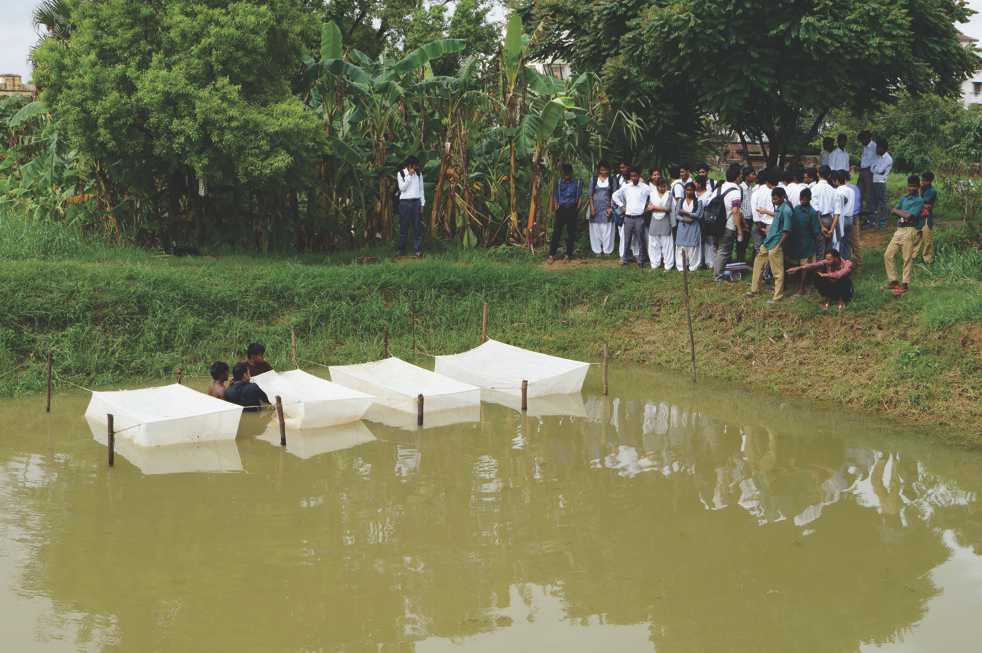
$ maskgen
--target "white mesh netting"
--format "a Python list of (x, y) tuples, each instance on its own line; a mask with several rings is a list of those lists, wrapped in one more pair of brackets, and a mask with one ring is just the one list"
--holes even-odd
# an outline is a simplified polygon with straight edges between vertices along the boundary
[(160, 446), (235, 439), (242, 411), (241, 407), (209, 396), (178, 384), (161, 387), (111, 392), (93, 392), (85, 416), (94, 433), (107, 431), (107, 413), (114, 416), (114, 429), (118, 434), (117, 439), (130, 440), (139, 446)]
[(275, 397), (280, 396), (283, 403), (286, 426), (292, 430), (321, 428), (346, 424), (360, 420), (373, 402), (372, 397), (357, 390), (324, 379), (300, 370), (293, 370), (286, 372), (267, 372), (251, 378), (264, 391), (271, 402), (275, 402)]
[(589, 363), (570, 360), (524, 349), (493, 340), (489, 340), (476, 348), (460, 354), (435, 357), (435, 371), (446, 376), (487, 389), (510, 394), (520, 394), (522, 381), (528, 381), (528, 398), (580, 392), (589, 368)]
[(453, 410), (480, 405), (481, 397), (479, 388), (421, 368), (395, 357), (358, 365), (330, 366), (331, 378), (337, 383), (371, 394), (377, 402), (394, 409), (415, 414), (417, 407), (417, 398), (420, 393), (424, 396), (424, 413), (428, 415), (440, 411)]

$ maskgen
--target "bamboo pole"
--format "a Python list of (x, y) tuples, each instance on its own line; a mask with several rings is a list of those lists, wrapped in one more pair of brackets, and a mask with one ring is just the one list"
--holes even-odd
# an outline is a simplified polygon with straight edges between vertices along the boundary
[(602, 364), (603, 386), (603, 395), (607, 396), (609, 391), (608, 376), (608, 369), (609, 351), (608, 344), (604, 342), (602, 350)]
[(696, 383), (696, 358), (694, 346), (694, 338), (692, 324), (691, 312), (689, 299), (688, 278), (688, 259), (686, 251), (683, 248), (683, 270), (684, 292), (684, 299), (688, 325), (688, 330), (690, 343), (691, 365), (692, 381)]
[(521, 408), (522, 412), (528, 412), (528, 381), (523, 379), (521, 387)]
[(278, 420), (280, 436), (280, 446), (285, 447), (287, 443), (286, 440), (285, 418), (283, 408), (281, 396), (276, 396), (275, 399), (276, 411)]
[(107, 414), (107, 432), (108, 436), (107, 449), (108, 447), (107, 458), (108, 466), (113, 468), (114, 464), (115, 432), (114, 431), (114, 416), (111, 414)]
[(53, 385), (53, 353), (49, 350), (47, 357), (47, 395), (46, 412), (49, 413), (51, 412)]
[(383, 358), (390, 358), (389, 333), (388, 328), (385, 328), (383, 336)]
[(419, 394), (417, 398), (417, 425), (422, 428), (424, 421), (424, 394)]
[(487, 303), (484, 303), (482, 310), (482, 321), (481, 340), (482, 344), (488, 341), (489, 307)]

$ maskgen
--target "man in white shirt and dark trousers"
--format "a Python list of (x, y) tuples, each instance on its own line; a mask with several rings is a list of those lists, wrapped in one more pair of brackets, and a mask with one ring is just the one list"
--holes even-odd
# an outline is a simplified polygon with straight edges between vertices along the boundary
[(873, 213), (872, 218), (873, 226), (885, 227), (887, 215), (886, 186), (887, 180), (892, 170), (893, 160), (888, 151), (888, 144), (884, 138), (876, 146), (877, 157), (871, 166), (873, 193)]
[(872, 176), (871, 168), (877, 157), (877, 143), (872, 140), (871, 133), (866, 129), (857, 134), (862, 147), (858, 187), (860, 191), (862, 206), (860, 210), (863, 223), (868, 224), (870, 215), (873, 209), (873, 199)]
[(833, 172), (849, 170), (849, 155), (846, 149), (848, 138), (846, 134), (840, 133), (837, 139), (837, 146), (830, 154), (828, 164), (830, 168)]
[[(653, 190), (647, 185), (640, 182), (640, 175), (638, 170), (632, 168), (629, 174), (628, 183), (618, 189), (613, 196), (613, 201), (615, 205), (622, 208), (624, 216), (624, 229), (623, 242), (629, 246), (624, 248), (622, 256), (621, 265), (627, 265), (633, 258), (631, 250), (635, 237), (642, 246), (647, 240), (644, 227), (644, 213), (649, 210), (650, 198)], [(639, 255), (641, 268), (649, 266), (647, 247), (641, 246)]]
[(418, 258), (422, 256), (422, 244), (423, 240), (422, 223), (422, 210), (425, 205), (425, 196), (423, 180), (420, 170), (420, 162), (415, 156), (411, 156), (406, 159), (404, 167), (397, 175), (399, 198), (398, 212), (399, 216), (399, 239), (398, 248), (400, 257), (405, 255), (408, 236), (411, 227), (413, 231), (415, 255)]
[(822, 231), (816, 239), (816, 258), (823, 258), (831, 246), (833, 219), (835, 208), (835, 190), (829, 182), (832, 173), (828, 166), (821, 166), (818, 171), (818, 180), (812, 189), (811, 207), (815, 209), (821, 223)]

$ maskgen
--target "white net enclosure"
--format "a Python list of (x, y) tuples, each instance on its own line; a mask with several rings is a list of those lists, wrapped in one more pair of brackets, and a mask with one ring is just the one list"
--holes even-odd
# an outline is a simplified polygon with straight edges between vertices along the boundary
[(212, 397), (179, 384), (161, 387), (108, 392), (93, 392), (85, 416), (93, 432), (100, 430), (105, 433), (107, 429), (107, 414), (113, 415), (117, 440), (127, 439), (140, 446), (160, 446), (235, 439), (242, 412), (241, 407)]
[[(155, 475), (206, 473), (210, 474), (243, 472), (243, 467), (236, 442), (231, 440), (203, 442), (155, 447), (143, 447), (126, 438), (118, 437), (114, 446), (116, 456), (124, 458), (146, 476)], [(94, 439), (105, 447), (108, 440), (105, 428), (97, 428), (91, 424)]]
[[(581, 393), (568, 393), (540, 396), (529, 401), (527, 408), (527, 414), (531, 417), (563, 416), (572, 417), (587, 417), (588, 415)], [(483, 396), (485, 401), (502, 405), (517, 411), (521, 411), (521, 397), (513, 393), (491, 390), (485, 390)]]
[[(345, 450), (376, 441), (376, 437), (362, 421), (323, 428), (287, 431), (286, 452), (292, 455), (305, 460), (321, 455)], [(280, 447), (280, 435), (277, 421), (273, 419), (263, 434), (258, 439)]]
[(278, 395), (282, 400), (287, 428), (295, 430), (328, 427), (355, 422), (361, 419), (373, 402), (373, 397), (298, 369), (285, 372), (270, 371), (251, 378), (258, 385), (273, 403)]
[(338, 383), (371, 394), (377, 402), (393, 409), (415, 414), (417, 410), (417, 398), (420, 393), (424, 396), (424, 414), (428, 414), (480, 405), (481, 395), (479, 388), (430, 371), (394, 357), (378, 361), (356, 365), (330, 366), (331, 378)]
[(512, 394), (520, 394), (522, 381), (528, 381), (528, 398), (580, 392), (589, 368), (589, 363), (566, 359), (524, 349), (493, 340), (489, 340), (476, 348), (457, 355), (435, 356), (435, 371), (446, 376), (487, 389)]

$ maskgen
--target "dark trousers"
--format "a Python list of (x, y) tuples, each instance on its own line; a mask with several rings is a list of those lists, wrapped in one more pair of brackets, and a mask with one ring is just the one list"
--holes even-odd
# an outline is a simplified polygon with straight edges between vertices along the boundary
[(816, 276), (814, 282), (816, 288), (821, 295), (828, 301), (842, 301), (847, 302), (853, 298), (853, 287), (851, 279), (848, 276), (840, 279), (831, 279)]
[(643, 215), (637, 216), (625, 216), (623, 237), (625, 245), (622, 261), (626, 263), (633, 260), (633, 254), (632, 247), (635, 240), (639, 243), (639, 250), (640, 264), (645, 266), (648, 262), (648, 243), (647, 232)]
[[(737, 231), (730, 229), (725, 229), (719, 245), (714, 263), (714, 277), (718, 279), (721, 277), (726, 266), (729, 263), (734, 244), (737, 243), (736, 237)], [(744, 252), (747, 246), (742, 242), (737, 244), (738, 251), (740, 244), (744, 244)]]
[(576, 237), (577, 217), (577, 209), (576, 205), (562, 205), (558, 207), (555, 215), (554, 228), (551, 241), (549, 255), (555, 257), (557, 253), (560, 242), (563, 229), (565, 228), (567, 233), (566, 242), (566, 256), (572, 258), (574, 253)]
[(411, 199), (409, 200), (400, 200), (398, 208), (399, 218), (399, 240), (398, 247), (400, 255), (404, 255), (406, 251), (406, 246), (410, 228), (413, 229), (415, 253), (419, 255), (422, 251), (423, 234), (422, 219), (422, 208), (420, 199)]

